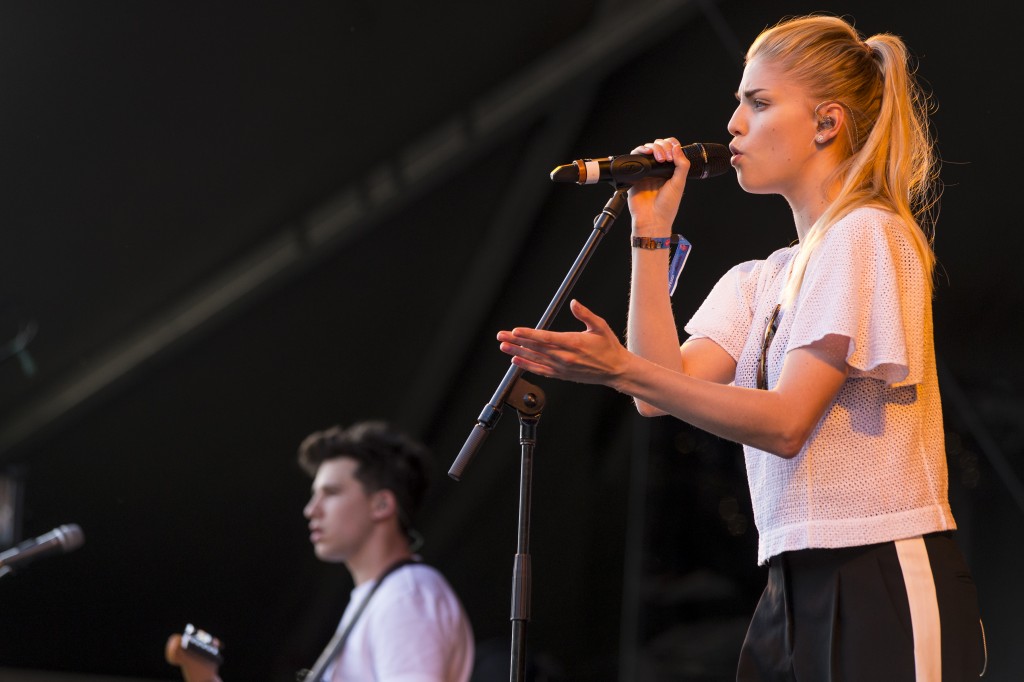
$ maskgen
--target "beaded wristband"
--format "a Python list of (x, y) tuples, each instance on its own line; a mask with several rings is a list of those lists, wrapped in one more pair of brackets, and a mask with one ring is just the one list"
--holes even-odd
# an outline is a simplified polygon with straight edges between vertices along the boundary
[(691, 249), (691, 244), (682, 235), (675, 234), (665, 238), (634, 236), (631, 242), (633, 247), (648, 250), (666, 249), (674, 244), (675, 248), (669, 267), (669, 292), (670, 296), (674, 294), (680, 276)]
[(669, 248), (671, 244), (675, 243), (679, 235), (672, 235), (674, 236), (661, 238), (657, 237), (652, 237), (636, 236), (632, 237), (632, 247), (651, 250)]

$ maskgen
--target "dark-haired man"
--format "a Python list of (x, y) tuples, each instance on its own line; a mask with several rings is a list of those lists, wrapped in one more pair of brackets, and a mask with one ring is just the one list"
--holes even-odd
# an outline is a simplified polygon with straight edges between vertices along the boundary
[(382, 680), (464, 682), (470, 677), (475, 646), (469, 621), (454, 591), (438, 571), (416, 560), (413, 551), (413, 516), (427, 488), (427, 451), (423, 446), (381, 422), (363, 422), (345, 429), (335, 427), (309, 435), (300, 446), (299, 463), (314, 477), (311, 499), (304, 509), (315, 553), (323, 561), (344, 563), (356, 583), (339, 627), (342, 631), (351, 625), (343, 648), (324, 680)]
[[(475, 645), (470, 624), (461, 603), (444, 577), (435, 569), (420, 562), (414, 554), (414, 516), (427, 488), (429, 454), (425, 447), (383, 422), (362, 422), (345, 429), (337, 426), (310, 434), (299, 447), (299, 463), (313, 478), (311, 497), (304, 510), (316, 556), (323, 561), (344, 564), (352, 576), (355, 585), (336, 634), (324, 653), (337, 651), (317, 681), (307, 677), (307, 682), (373, 681), (384, 682), (467, 682), (472, 672)], [(188, 654), (180, 636), (174, 634), (167, 643), (167, 661), (180, 666), (185, 682), (219, 682), (216, 663)]]

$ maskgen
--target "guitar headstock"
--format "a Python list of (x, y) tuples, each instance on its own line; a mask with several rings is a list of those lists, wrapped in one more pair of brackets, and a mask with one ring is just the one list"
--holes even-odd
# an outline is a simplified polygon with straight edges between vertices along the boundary
[(191, 624), (187, 624), (181, 636), (181, 650), (200, 656), (219, 665), (224, 661), (220, 652), (223, 645), (218, 638), (214, 637), (205, 631), (196, 628)]
[(181, 635), (176, 634), (169, 636), (165, 649), (165, 657), (168, 663), (180, 667), (184, 678), (188, 682), (195, 680), (218, 680), (217, 669), (223, 659), (221, 653), (223, 645), (219, 639), (202, 630), (195, 628), (192, 624), (188, 624)]

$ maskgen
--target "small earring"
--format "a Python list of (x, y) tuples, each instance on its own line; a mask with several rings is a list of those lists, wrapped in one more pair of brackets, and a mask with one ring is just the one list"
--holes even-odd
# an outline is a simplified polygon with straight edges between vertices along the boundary
[(825, 136), (822, 134), (820, 134), (816, 136), (815, 141), (819, 144), (823, 144), (825, 141)]

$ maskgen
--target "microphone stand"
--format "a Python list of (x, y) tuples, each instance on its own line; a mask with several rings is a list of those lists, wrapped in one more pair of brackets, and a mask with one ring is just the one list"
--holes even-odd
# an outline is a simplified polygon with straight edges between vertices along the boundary
[(510, 671), (510, 680), (521, 681), (525, 679), (526, 659), (526, 625), (530, 617), (532, 586), (531, 558), (529, 552), (530, 525), (532, 501), (532, 465), (536, 442), (537, 427), (544, 404), (544, 391), (520, 378), (515, 385), (514, 397), (508, 403), (519, 412), (520, 428), (521, 462), (517, 544), (517, 550), (514, 562), (511, 607), (512, 637)]
[[(520, 422), (521, 465), (517, 547), (513, 572), (512, 601), (512, 636), (510, 682), (523, 682), (525, 678), (526, 625), (529, 620), (532, 580), (529, 550), (530, 520), (532, 500), (532, 463), (537, 440), (537, 428), (544, 405), (544, 395), (542, 390), (521, 378), (524, 372), (521, 368), (511, 365), (488, 403), (484, 407), (463, 447), (447, 473), (457, 482), (490, 431), (496, 426), (505, 404), (517, 410)], [(537, 329), (547, 329), (564, 304), (600, 242), (626, 205), (628, 185), (619, 184), (599, 215), (594, 218), (594, 227), (590, 235), (537, 325)]]

